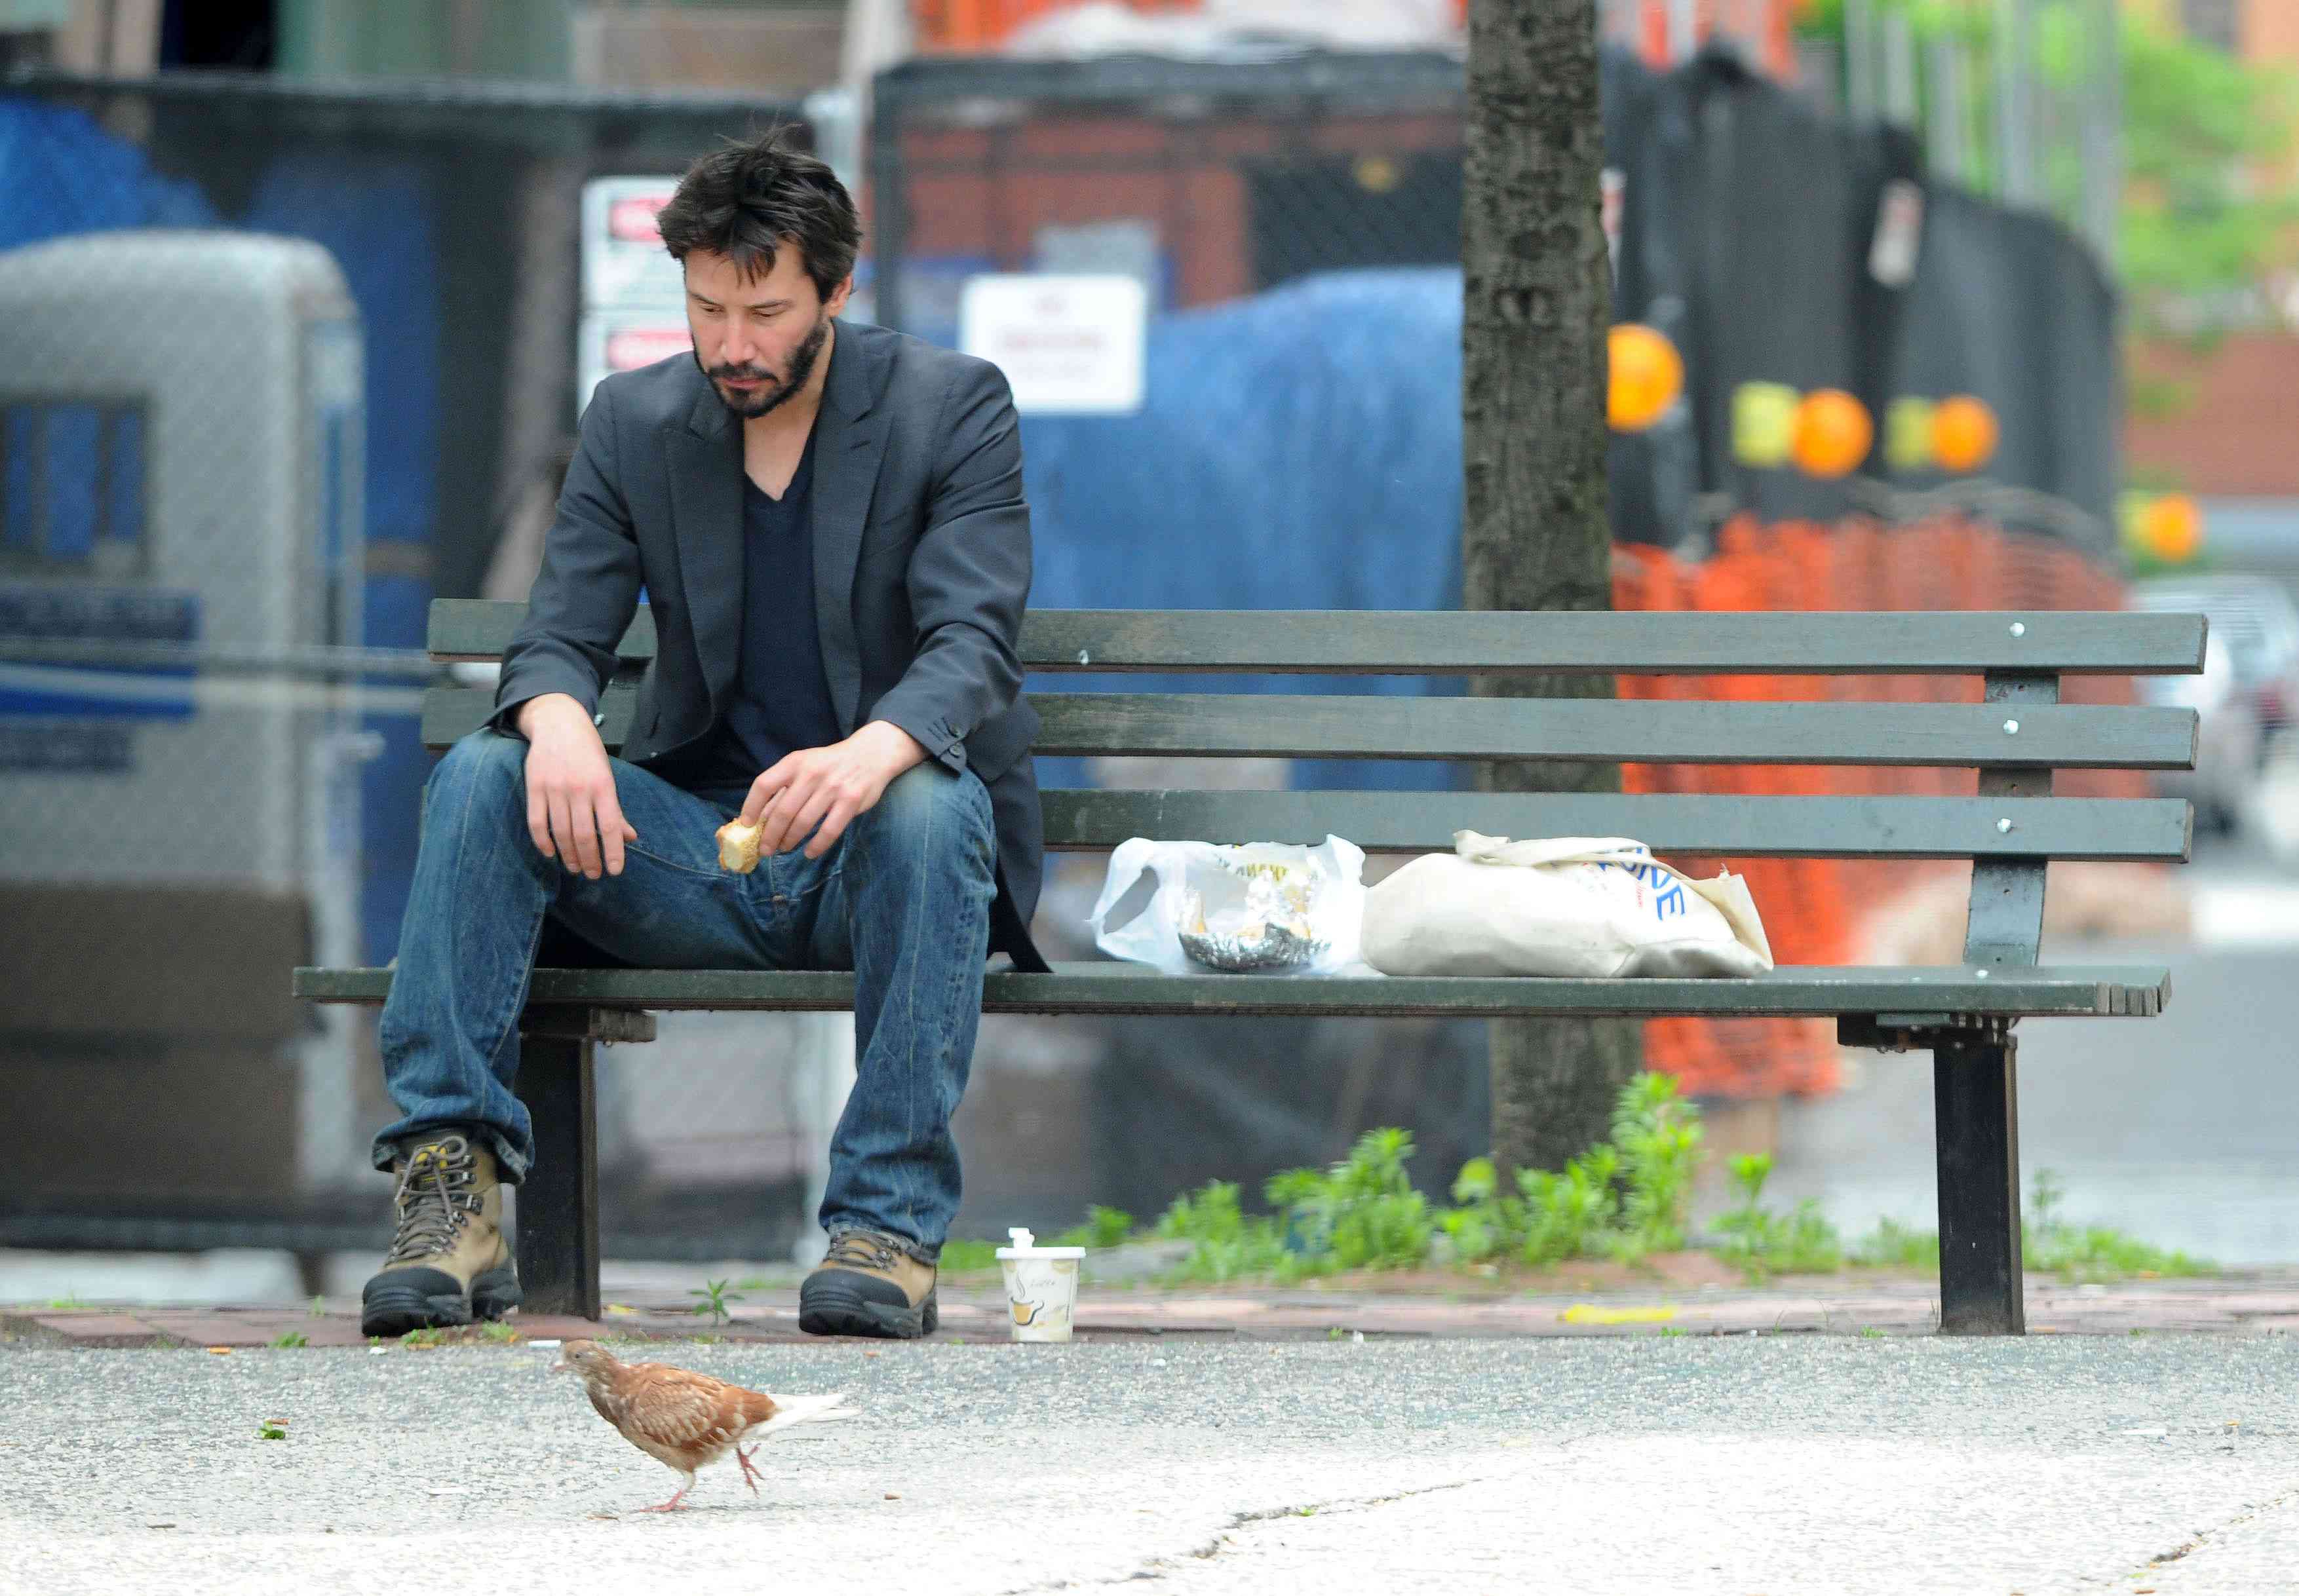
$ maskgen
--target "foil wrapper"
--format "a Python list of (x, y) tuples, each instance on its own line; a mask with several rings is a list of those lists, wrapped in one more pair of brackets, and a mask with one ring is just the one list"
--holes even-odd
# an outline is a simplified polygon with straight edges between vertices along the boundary
[(1193, 961), (1222, 972), (1239, 973), (1306, 967), (1324, 954), (1330, 945), (1324, 940), (1307, 938), (1282, 924), (1260, 927), (1257, 934), (1180, 931), (1178, 935), (1183, 948)]
[(1329, 941), (1315, 934), (1308, 912), (1312, 891), (1306, 881), (1282, 879), (1263, 870), (1236, 872), (1245, 876), (1243, 899), (1209, 912), (1203, 893), (1194, 888), (1183, 890), (1177, 937), (1185, 954), (1199, 964), (1222, 972), (1237, 973), (1302, 968), (1312, 963), (1329, 948)]

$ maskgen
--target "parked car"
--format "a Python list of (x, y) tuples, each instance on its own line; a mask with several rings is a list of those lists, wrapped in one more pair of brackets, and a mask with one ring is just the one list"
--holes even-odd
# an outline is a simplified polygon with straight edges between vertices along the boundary
[(2211, 625), (2204, 672), (2201, 676), (2142, 678), (2140, 690), (2148, 702), (2197, 708), (2202, 719), (2197, 770), (2165, 773), (2161, 790), (2195, 802), (2199, 828), (2224, 833), (2236, 830), (2263, 765), (2270, 740), (2299, 726), (2299, 605), (2278, 583), (2243, 574), (2149, 578), (2133, 585), (2131, 608), (2158, 612), (2204, 613)]
[(2200, 610), (2209, 617), (2212, 633), (2228, 642), (2235, 679), (2242, 690), (2256, 697), (2262, 727), (2272, 736), (2299, 727), (2299, 600), (2280, 583), (2252, 574), (2228, 574), (2203, 576), (2157, 577), (2136, 584), (2133, 607), (2155, 610)]

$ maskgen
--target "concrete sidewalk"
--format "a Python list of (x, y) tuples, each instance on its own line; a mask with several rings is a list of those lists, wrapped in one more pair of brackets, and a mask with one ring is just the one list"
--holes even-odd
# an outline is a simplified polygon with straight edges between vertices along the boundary
[(2299, 1560), (2299, 1336), (2184, 1335), (2043, 1337), (2000, 1342), (1820, 1336), (1626, 1339), (1101, 1340), (1067, 1346), (665, 1343), (653, 1355), (773, 1391), (847, 1391), (863, 1417), (768, 1443), (758, 1497), (729, 1468), (708, 1472), (680, 1514), (639, 1516), (676, 1478), (614, 1435), (535, 1346), (208, 1352), (0, 1345), (0, 1592), (303, 1592), (446, 1587), (591, 1592), (757, 1589), (785, 1593), (926, 1589), (956, 1596), (1140, 1584), (1183, 1596), (1297, 1592), (2260, 1592), (2290, 1589)]
[[(1754, 1288), (1709, 1256), (1672, 1254), (1675, 1277), (1633, 1282), (1612, 1266), (1577, 1289), (1526, 1291), (1464, 1274), (1364, 1276), (1298, 1286), (1086, 1286), (1080, 1294), (1076, 1333), (1085, 1341), (1180, 1337), (1315, 1340), (1349, 1336), (1495, 1338), (1656, 1335), (1662, 1328), (1699, 1336), (1789, 1333), (1929, 1335), (1938, 1327), (1937, 1285), (1930, 1278), (1857, 1272), (1780, 1280)], [(2031, 1276), (2026, 1291), (2029, 1330), (2037, 1335), (2119, 1335), (2135, 1332), (2299, 1333), (2299, 1270), (2246, 1271), (2202, 1278), (2074, 1286)], [(310, 1307), (0, 1306), (0, 1334), (48, 1345), (265, 1347), (291, 1334), (316, 1347), (361, 1345), (356, 1299), (328, 1299)], [(727, 1342), (809, 1342), (796, 1327), (798, 1273), (784, 1269), (768, 1285), (748, 1288), (724, 1325), (699, 1326), (687, 1283), (727, 1271), (652, 1266), (607, 1276), (608, 1310), (600, 1322), (520, 1314), (514, 1327), (527, 1338), (603, 1335), (653, 1338), (712, 1334)], [(940, 1288), (944, 1344), (1004, 1343), (1008, 1340), (1002, 1290), (994, 1276), (946, 1276)]]

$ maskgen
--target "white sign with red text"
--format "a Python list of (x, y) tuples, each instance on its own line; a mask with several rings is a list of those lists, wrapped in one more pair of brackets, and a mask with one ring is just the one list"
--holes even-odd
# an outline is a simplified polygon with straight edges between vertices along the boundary
[(960, 299), (959, 343), (963, 351), (992, 361), (1001, 368), (1012, 386), (1017, 409), (1024, 414), (1119, 415), (1139, 411), (1143, 400), (1148, 296), (1138, 277), (1116, 275), (982, 275), (967, 280)]
[(682, 267), (663, 250), (655, 217), (676, 189), (676, 177), (616, 177), (593, 179), (584, 184), (581, 203), (581, 271), (583, 306), (587, 311), (641, 304), (679, 306), (685, 298)]
[(649, 365), (673, 355), (684, 354), (693, 347), (689, 328), (679, 308), (665, 310), (616, 310), (584, 315), (578, 327), (578, 376), (577, 415), (586, 406), (598, 382), (607, 375)]

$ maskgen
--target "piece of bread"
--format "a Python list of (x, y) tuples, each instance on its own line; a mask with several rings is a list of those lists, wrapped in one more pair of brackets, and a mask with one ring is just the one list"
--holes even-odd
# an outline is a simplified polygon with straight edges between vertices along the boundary
[(759, 843), (761, 823), (745, 824), (739, 815), (718, 829), (715, 834), (722, 869), (737, 873), (749, 873), (755, 870), (759, 857)]

